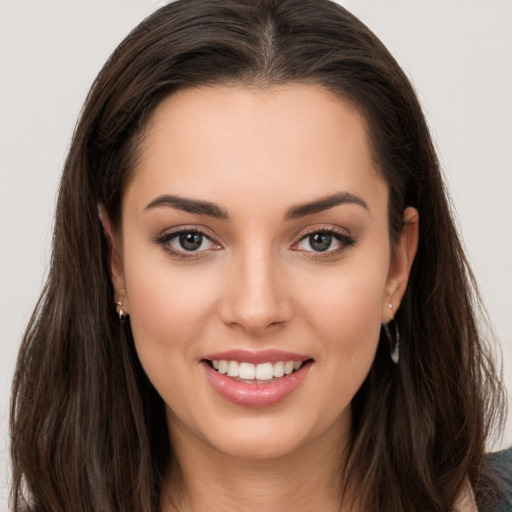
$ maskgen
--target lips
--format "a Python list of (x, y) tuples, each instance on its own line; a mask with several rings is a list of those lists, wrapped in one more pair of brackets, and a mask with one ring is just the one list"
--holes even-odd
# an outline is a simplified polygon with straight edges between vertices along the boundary
[(282, 401), (297, 389), (304, 379), (313, 361), (306, 356), (274, 350), (255, 351), (237, 350), (211, 354), (205, 357), (202, 362), (207, 377), (214, 390), (222, 397), (235, 404), (250, 407), (267, 407)]

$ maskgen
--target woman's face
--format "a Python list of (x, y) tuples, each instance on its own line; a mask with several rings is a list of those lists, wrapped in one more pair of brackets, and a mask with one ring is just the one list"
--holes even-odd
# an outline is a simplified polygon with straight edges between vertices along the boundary
[(156, 110), (149, 123), (140, 156), (123, 198), (121, 233), (117, 236), (120, 258), (113, 257), (112, 268), (116, 291), (130, 317), (136, 348), (145, 371), (167, 406), (171, 438), (237, 457), (259, 458), (280, 456), (317, 443), (339, 442), (351, 424), (350, 402), (366, 376), (374, 358), (382, 322), (389, 322), (400, 303), (414, 251), (416, 223), (411, 221), (395, 254), (391, 251), (387, 222), (388, 189), (373, 161), (362, 116), (348, 104), (316, 85), (289, 85), (264, 91), (246, 88), (218, 87), (182, 90), (170, 96)]

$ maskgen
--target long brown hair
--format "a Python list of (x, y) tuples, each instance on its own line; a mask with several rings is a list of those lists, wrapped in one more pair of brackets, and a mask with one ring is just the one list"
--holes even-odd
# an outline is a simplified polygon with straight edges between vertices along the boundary
[(356, 106), (366, 119), (376, 164), (389, 184), (389, 232), (394, 241), (402, 229), (402, 214), (407, 205), (418, 209), (421, 221), (419, 244), (407, 291), (395, 319), (402, 339), (399, 365), (390, 362), (388, 341), (383, 334), (371, 372), (352, 402), (354, 423), (344, 479), (340, 474), (340, 487), (356, 489), (365, 511), (451, 511), (465, 480), (469, 476), (480, 510), (493, 510), (494, 487), (484, 459), (485, 442), (503, 407), (503, 395), (489, 351), (478, 326), (479, 298), (454, 223), (433, 145), (413, 88), (397, 63), (371, 31), (342, 7), (327, 0), (178, 0), (158, 10), (134, 29), (117, 48), (93, 84), (74, 135), (59, 190), (51, 264), (47, 282), (24, 337), (15, 374), (11, 411), (14, 510), (20, 510), (24, 504), (34, 511), (158, 511), (163, 475), (174, 460), (165, 425), (164, 405), (140, 366), (128, 327), (124, 331), (115, 315), (113, 290), (109, 274), (109, 247), (98, 217), (98, 204), (104, 205), (114, 226), (119, 228), (123, 190), (135, 162), (148, 117), (166, 96), (185, 86), (237, 84), (263, 88), (291, 82), (312, 83), (325, 87)]

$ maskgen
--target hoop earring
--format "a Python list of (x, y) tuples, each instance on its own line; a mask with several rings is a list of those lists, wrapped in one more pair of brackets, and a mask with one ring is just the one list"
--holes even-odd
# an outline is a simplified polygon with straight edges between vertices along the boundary
[[(391, 359), (396, 366), (399, 362), (399, 358), (400, 338), (399, 331), (397, 323), (394, 318), (388, 323), (383, 325), (390, 347), (390, 355)], [(394, 332), (392, 334), (391, 324), (393, 326)], [(392, 304), (389, 304), (389, 308), (392, 309)]]
[(122, 302), (120, 301), (118, 301), (114, 304), (116, 304), (116, 309), (120, 322), (123, 323), (125, 318), (126, 317), (122, 308)]
[(122, 332), (124, 332), (125, 339), (133, 346), (133, 335), (131, 329), (130, 318), (129, 314), (125, 314), (121, 300), (115, 302), (116, 310), (119, 319)]

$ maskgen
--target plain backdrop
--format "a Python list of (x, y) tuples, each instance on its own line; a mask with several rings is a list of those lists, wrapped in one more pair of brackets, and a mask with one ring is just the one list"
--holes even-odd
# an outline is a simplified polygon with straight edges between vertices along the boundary
[[(49, 257), (54, 206), (60, 173), (76, 120), (89, 87), (104, 61), (129, 30), (159, 4), (152, 0), (0, 0), (0, 510), (6, 509), (9, 477), (8, 434), (8, 407), (10, 387), (21, 336), (42, 287)], [(507, 384), (512, 389), (512, 32), (512, 2), (507, 0), (347, 0), (341, 2), (364, 21), (385, 43), (409, 75), (420, 97), (435, 139), (469, 257), (503, 349)], [(509, 421), (502, 445), (512, 443), (512, 427)]]

